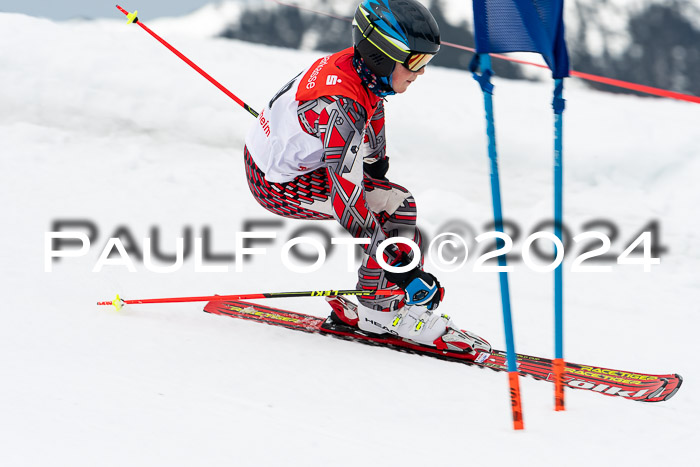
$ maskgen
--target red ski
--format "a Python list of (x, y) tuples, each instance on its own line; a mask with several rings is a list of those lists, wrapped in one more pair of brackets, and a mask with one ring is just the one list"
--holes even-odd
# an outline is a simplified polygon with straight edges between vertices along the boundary
[[(368, 335), (347, 326), (336, 326), (327, 319), (314, 316), (241, 301), (212, 301), (205, 306), (204, 311), (210, 313), (269, 324), (312, 333), (327, 334), (337, 337), (373, 345), (387, 347), (406, 352), (474, 365), (499, 371), (507, 371), (506, 355), (504, 351), (493, 350), (491, 354), (481, 352), (474, 355), (438, 350), (434, 348), (423, 346), (395, 337), (384, 335), (380, 336)], [(565, 380), (568, 387), (645, 402), (656, 402), (668, 400), (677, 392), (682, 383), (682, 377), (677, 374), (658, 375), (624, 371), (566, 362)], [(536, 379), (554, 382), (552, 360), (528, 355), (518, 354), (517, 358), (518, 370), (521, 375), (530, 376)]]

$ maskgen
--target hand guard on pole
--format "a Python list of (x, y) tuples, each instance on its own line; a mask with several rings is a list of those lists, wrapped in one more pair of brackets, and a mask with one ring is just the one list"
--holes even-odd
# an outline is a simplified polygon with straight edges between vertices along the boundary
[[(409, 305), (425, 306), (429, 310), (433, 310), (438, 307), (444, 296), (444, 290), (435, 276), (422, 270), (419, 265), (407, 272), (398, 273), (385, 270), (385, 277), (391, 282), (397, 285), (406, 292), (405, 303)], [(410, 263), (410, 257), (403, 251), (393, 266), (400, 266)]]

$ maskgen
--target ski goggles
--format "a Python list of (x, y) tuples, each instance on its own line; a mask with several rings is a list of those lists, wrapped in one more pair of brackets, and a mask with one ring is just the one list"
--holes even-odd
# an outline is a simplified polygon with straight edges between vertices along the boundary
[[(366, 40), (385, 55), (394, 61), (402, 64), (411, 71), (416, 72), (424, 68), (437, 52), (431, 53), (415, 52), (411, 52), (408, 48), (407, 44), (398, 39), (384, 33), (373, 24), (366, 15), (367, 14), (359, 7), (353, 21), (353, 24)], [(362, 41), (357, 45), (358, 49), (363, 47)]]
[(413, 72), (417, 72), (424, 68), (432, 59), (436, 54), (424, 53), (411, 53), (408, 57), (404, 62), (403, 65), (411, 71)]

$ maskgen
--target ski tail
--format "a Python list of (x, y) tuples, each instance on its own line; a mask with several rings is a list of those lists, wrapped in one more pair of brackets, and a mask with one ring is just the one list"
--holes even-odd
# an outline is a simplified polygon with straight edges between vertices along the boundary
[(204, 311), (210, 313), (269, 324), (307, 332), (319, 332), (320, 327), (323, 323), (324, 319), (308, 315), (255, 304), (242, 301), (211, 301), (204, 307)]

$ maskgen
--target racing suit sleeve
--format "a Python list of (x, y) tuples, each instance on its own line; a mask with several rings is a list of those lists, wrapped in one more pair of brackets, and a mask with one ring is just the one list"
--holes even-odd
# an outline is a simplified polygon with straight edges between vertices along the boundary
[[(355, 238), (369, 238), (371, 243), (363, 246), (367, 254), (376, 259), (377, 246), (387, 238), (376, 216), (368, 207), (364, 190), (364, 154), (371, 160), (380, 160), (385, 154), (384, 135), (375, 133), (371, 123), (367, 125), (368, 117), (364, 108), (351, 99), (339, 96), (317, 98), (314, 114), (318, 116), (313, 126), (300, 115), (301, 124), (307, 132), (318, 137), (322, 142), (331, 195), (334, 218)], [(400, 254), (395, 244), (385, 249), (385, 260), (390, 264), (394, 263)], [(377, 128), (383, 127), (383, 107), (377, 107), (377, 111), (381, 110), (381, 114), (374, 122)], [(303, 108), (310, 109), (306, 102)]]
[(386, 155), (385, 122), (383, 101), (379, 101), (378, 106), (371, 118), (364, 137), (364, 143), (368, 151), (363, 157), (363, 166), (365, 174), (373, 179), (387, 180), (386, 175), (389, 168), (389, 159)]

